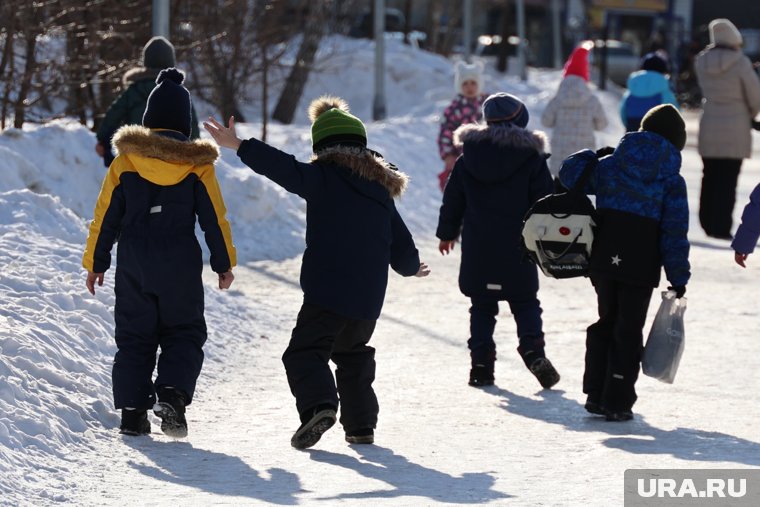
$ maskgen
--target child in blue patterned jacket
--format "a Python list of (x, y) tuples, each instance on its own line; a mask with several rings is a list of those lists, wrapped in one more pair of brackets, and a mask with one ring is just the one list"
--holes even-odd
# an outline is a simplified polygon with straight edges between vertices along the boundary
[(638, 377), (643, 340), (643, 329), (653, 289), (659, 285), (661, 265), (678, 299), (683, 296), (690, 276), (688, 230), (688, 206), (685, 181), (680, 174), (681, 153), (686, 141), (685, 123), (676, 109), (668, 103), (650, 109), (641, 121), (641, 130), (626, 134), (614, 151), (610, 148), (595, 152), (587, 150), (576, 153), (563, 162), (559, 177), (565, 187), (571, 188), (589, 163), (602, 156), (592, 173), (585, 189), (586, 193), (595, 194), (598, 213), (598, 222), (591, 260), (590, 277), (598, 297), (599, 320), (587, 329), (583, 390), (587, 395), (585, 409), (593, 414), (604, 415), (608, 421), (625, 421), (633, 418), (632, 407), (637, 398), (634, 386)]

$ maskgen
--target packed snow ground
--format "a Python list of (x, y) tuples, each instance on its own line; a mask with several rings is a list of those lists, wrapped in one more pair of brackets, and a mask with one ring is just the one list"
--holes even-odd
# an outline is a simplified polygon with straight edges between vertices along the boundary
[[(547, 351), (563, 377), (554, 390), (542, 391), (518, 358), (512, 318), (503, 304), (496, 334), (499, 351), (495, 387), (479, 390), (467, 386), (468, 301), (457, 288), (459, 251), (441, 258), (434, 235), (440, 196), (435, 175), (440, 169), (435, 142), (438, 114), (452, 97), (451, 63), (441, 58), (389, 43), (389, 120), (368, 125), (370, 144), (411, 175), (412, 183), (399, 206), (433, 272), (427, 279), (391, 277), (386, 304), (372, 342), (377, 349), (377, 389), (382, 409), (374, 446), (348, 446), (337, 425), (310, 451), (291, 450), (288, 440), (299, 423), (280, 360), (302, 299), (298, 281), (304, 226), (304, 203), (242, 166), (233, 152), (224, 152), (218, 170), (241, 262), (231, 292), (216, 291), (213, 272), (204, 271), (209, 338), (195, 402), (188, 410), (190, 437), (178, 442), (162, 435), (155, 424), (151, 437), (120, 437), (110, 395), (110, 365), (113, 354), (113, 271), (94, 298), (86, 293), (80, 259), (87, 228), (104, 170), (93, 150), (94, 135), (72, 122), (63, 121), (0, 134), (0, 404), (0, 505), (401, 505), (478, 504), (505, 505), (622, 505), (624, 470), (631, 468), (756, 468), (760, 466), (757, 391), (760, 357), (756, 340), (760, 257), (751, 256), (746, 271), (734, 265), (728, 243), (705, 238), (696, 220), (701, 164), (695, 149), (697, 116), (688, 114), (690, 134), (682, 171), (689, 187), (693, 276), (687, 292), (686, 351), (674, 385), (666, 385), (642, 376), (634, 422), (611, 424), (585, 414), (581, 389), (585, 327), (595, 319), (595, 294), (586, 280), (541, 280)], [(368, 119), (371, 102), (371, 44), (334, 38), (335, 49), (309, 84), (300, 109), (323, 91), (346, 96), (360, 115)], [(526, 83), (488, 73), (487, 91), (509, 91), (526, 99), (536, 129), (542, 108), (558, 85), (559, 73), (533, 71)], [(295, 126), (270, 126), (270, 142), (305, 159), (309, 154), (309, 128), (303, 115)], [(745, 162), (740, 179), (736, 219), (760, 175), (760, 157)], [(623, 129), (617, 118), (617, 93), (601, 94), (612, 124), (600, 137), (614, 146)], [(260, 124), (240, 125), (244, 136), (258, 135)], [(650, 309), (650, 321), (658, 303), (656, 294)]]

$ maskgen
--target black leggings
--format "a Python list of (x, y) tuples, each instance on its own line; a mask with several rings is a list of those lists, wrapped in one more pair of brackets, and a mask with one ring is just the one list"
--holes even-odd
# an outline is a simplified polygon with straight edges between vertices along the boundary
[(703, 158), (704, 169), (700, 197), (699, 218), (700, 224), (707, 235), (722, 238), (730, 238), (732, 229), (732, 216), (736, 198), (736, 188), (738, 177), (743, 160), (736, 159)]

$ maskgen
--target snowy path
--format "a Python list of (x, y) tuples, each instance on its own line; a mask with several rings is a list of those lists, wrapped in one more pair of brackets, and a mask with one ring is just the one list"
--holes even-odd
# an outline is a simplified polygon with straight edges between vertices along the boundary
[[(701, 238), (694, 241), (693, 282), (688, 286), (687, 349), (675, 385), (664, 385), (644, 376), (638, 383), (639, 399), (634, 423), (611, 424), (586, 415), (582, 407), (581, 379), (585, 328), (594, 318), (593, 291), (584, 280), (551, 282), (541, 278), (548, 351), (564, 378), (554, 391), (541, 391), (515, 354), (514, 324), (503, 308), (496, 335), (500, 350), (495, 387), (479, 391), (467, 386), (467, 302), (455, 286), (459, 255), (441, 259), (431, 237), (420, 238), (420, 248), (434, 272), (427, 280), (391, 278), (387, 302), (373, 340), (378, 352), (377, 389), (382, 407), (375, 446), (347, 446), (337, 425), (312, 449), (302, 453), (289, 448), (289, 439), (298, 422), (280, 360), (302, 297), (297, 285), (298, 259), (257, 263), (237, 270), (235, 298), (256, 309), (257, 321), (231, 314), (228, 329), (237, 334), (234, 364), (207, 360), (195, 404), (189, 409), (190, 435), (186, 441), (172, 441), (159, 433), (146, 438), (98, 437), (94, 451), (82, 454), (76, 487), (66, 502), (85, 505), (139, 504), (144, 505), (424, 505), (489, 503), (495, 505), (621, 505), (623, 470), (630, 468), (743, 468), (760, 466), (760, 442), (755, 428), (760, 409), (753, 399), (760, 367), (756, 338), (757, 299), (753, 299), (757, 268), (742, 271), (732, 266), (727, 245)], [(693, 213), (698, 179), (695, 170), (688, 175)], [(760, 163), (748, 167), (745, 183), (759, 179)]]

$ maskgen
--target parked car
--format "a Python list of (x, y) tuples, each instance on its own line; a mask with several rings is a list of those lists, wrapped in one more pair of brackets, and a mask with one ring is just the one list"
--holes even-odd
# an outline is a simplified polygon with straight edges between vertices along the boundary
[[(640, 63), (640, 58), (635, 52), (631, 44), (617, 40), (607, 40), (607, 78), (616, 84), (625, 88), (629, 74), (639, 69)], [(599, 70), (602, 52), (604, 45), (604, 40), (597, 40), (593, 49), (589, 54), (589, 62), (598, 72)]]

